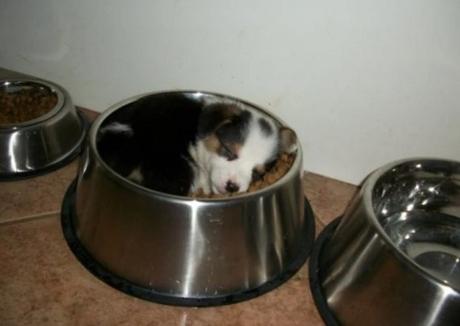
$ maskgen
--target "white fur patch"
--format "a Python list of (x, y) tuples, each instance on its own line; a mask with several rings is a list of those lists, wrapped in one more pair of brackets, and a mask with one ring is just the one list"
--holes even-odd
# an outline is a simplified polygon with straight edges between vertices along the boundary
[(131, 136), (132, 134), (133, 136), (133, 130), (130, 125), (120, 123), (118, 122), (113, 122), (108, 125), (101, 128), (99, 132), (101, 133), (110, 132), (126, 134)]
[(205, 195), (211, 193), (211, 186), (210, 173), (209, 169), (211, 168), (212, 164), (207, 164), (212, 156), (212, 152), (208, 151), (203, 142), (204, 141), (198, 141), (195, 146), (190, 144), (189, 149), (189, 153), (196, 164), (191, 164), (194, 174), (194, 179), (190, 190), (192, 193), (196, 192), (201, 189)]
[(142, 183), (144, 178), (140, 170), (140, 167), (136, 167), (138, 168), (133, 169), (131, 173), (127, 176), (127, 178), (138, 183)]

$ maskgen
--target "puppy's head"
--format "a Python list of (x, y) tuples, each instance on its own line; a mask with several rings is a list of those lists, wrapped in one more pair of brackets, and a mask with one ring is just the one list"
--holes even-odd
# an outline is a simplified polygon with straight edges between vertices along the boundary
[(214, 104), (205, 107), (201, 116), (198, 131), (198, 146), (202, 148), (204, 153), (198, 156), (198, 165), (206, 171), (210, 190), (214, 193), (230, 193), (248, 191), (251, 181), (261, 178), (266, 171), (276, 160), (281, 152), (294, 153), (297, 148), (297, 139), (294, 132), (290, 128), (280, 127), (269, 117), (255, 110), (243, 108), (233, 104)]

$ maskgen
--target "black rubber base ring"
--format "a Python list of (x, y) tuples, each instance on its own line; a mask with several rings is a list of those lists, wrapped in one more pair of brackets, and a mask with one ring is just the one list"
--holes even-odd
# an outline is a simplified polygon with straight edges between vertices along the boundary
[(89, 129), (90, 124), (81, 112), (78, 111), (79, 118), (81, 119), (83, 126), (83, 131), (84, 133), (74, 150), (70, 152), (67, 156), (51, 165), (44, 168), (21, 172), (9, 173), (0, 173), (0, 182), (9, 181), (17, 181), (39, 176), (45, 175), (49, 173), (57, 170), (67, 165), (75, 159), (81, 153), (88, 129)]
[(319, 258), (323, 247), (331, 237), (340, 221), (340, 218), (336, 218), (324, 228), (316, 240), (309, 262), (309, 274), (310, 290), (317, 308), (325, 324), (329, 326), (338, 326), (340, 324), (332, 311), (328, 305), (327, 300), (324, 295), (320, 280)]
[(127, 294), (146, 300), (169, 305), (202, 307), (224, 305), (235, 303), (251, 299), (257, 297), (274, 289), (284, 283), (296, 273), (302, 266), (309, 256), (313, 247), (315, 235), (315, 227), (313, 211), (307, 199), (304, 202), (307, 230), (301, 247), (299, 256), (289, 264), (283, 273), (256, 288), (228, 295), (216, 297), (182, 297), (174, 296), (159, 292), (133, 283), (123, 278), (112, 273), (96, 261), (83, 246), (76, 235), (76, 231), (73, 224), (75, 216), (75, 207), (76, 181), (74, 180), (67, 190), (63, 202), (61, 214), (61, 220), (64, 236), (70, 248), (82, 265), (86, 268), (94, 275), (107, 284)]

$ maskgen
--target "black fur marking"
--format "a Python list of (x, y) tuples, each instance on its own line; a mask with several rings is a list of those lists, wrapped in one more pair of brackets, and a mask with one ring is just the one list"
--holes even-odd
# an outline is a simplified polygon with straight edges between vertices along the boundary
[(276, 158), (273, 158), (267, 162), (265, 164), (265, 171), (267, 172), (271, 170), (276, 164), (278, 157), (274, 157)]
[(215, 131), (219, 124), (221, 124), (226, 118), (226, 116), (220, 106), (221, 105), (212, 105), (204, 109), (199, 121), (198, 134), (198, 138), (203, 138)]
[(267, 122), (267, 120), (263, 118), (259, 118), (258, 121), (260, 127), (265, 136), (270, 136), (273, 134), (273, 130), (271, 125)]
[(258, 171), (255, 169), (253, 169), (252, 172), (252, 176), (251, 178), (252, 182), (261, 180), (263, 177), (265, 173), (263, 172)]
[(219, 139), (224, 145), (237, 144), (244, 144), (245, 141), (248, 134), (249, 121), (250, 121), (252, 114), (248, 111), (243, 111), (238, 115), (236, 115), (230, 118), (229, 121), (220, 126), (216, 131), (216, 134)]
[(252, 175), (251, 180), (252, 182), (257, 181), (262, 179), (264, 175), (272, 169), (276, 164), (278, 157), (275, 158), (272, 158), (267, 161), (264, 165), (262, 169), (261, 168), (259, 172), (255, 167), (252, 171)]
[(203, 138), (214, 132), (220, 125), (226, 121), (228, 121), (242, 112), (240, 108), (234, 105), (222, 104), (212, 104), (205, 107), (200, 118), (198, 130), (198, 137)]
[(202, 108), (201, 104), (191, 99), (181, 95), (164, 94), (155, 94), (140, 99), (121, 108), (108, 117), (101, 125), (101, 129), (111, 123), (116, 122), (127, 124), (133, 129), (133, 135), (107, 131), (98, 135), (97, 148), (103, 160), (118, 173), (126, 177), (130, 174), (133, 169), (140, 167), (140, 171), (143, 176), (143, 186), (162, 192), (179, 195), (187, 195), (193, 180), (193, 173), (190, 163), (191, 159), (188, 150), (189, 145), (195, 143), (197, 134), (198, 123)]

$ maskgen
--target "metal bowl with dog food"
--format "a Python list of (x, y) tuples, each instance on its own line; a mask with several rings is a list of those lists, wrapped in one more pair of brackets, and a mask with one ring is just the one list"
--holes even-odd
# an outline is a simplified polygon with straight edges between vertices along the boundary
[(369, 176), (342, 218), (331, 223), (321, 234), (316, 244), (310, 262), (311, 288), (320, 312), (328, 325), (458, 325), (460, 317), (460, 162), (435, 159), (414, 159), (401, 161), (384, 166)]
[(85, 121), (77, 112), (71, 101), (69, 94), (61, 87), (51, 82), (37, 79), (9, 79), (0, 81), (0, 180), (10, 180), (44, 173), (62, 166), (67, 163), (77, 155), (85, 135)]
[[(69, 188), (63, 202), (62, 223), (65, 237), (70, 247), (81, 263), (95, 275), (113, 287), (137, 297), (165, 304), (199, 306), (228, 304), (256, 297), (282, 284), (302, 266), (309, 254), (314, 238), (313, 212), (303, 194), (302, 179), (302, 151), (293, 132), (278, 119), (257, 106), (229, 96), (198, 91), (177, 91), (173, 92), (152, 93), (131, 98), (108, 109), (93, 124), (89, 133), (87, 149), (83, 156), (77, 179)], [(275, 169), (281, 154), (292, 156), (291, 165), (279, 179), (263, 187), (253, 188), (255, 183)]]

